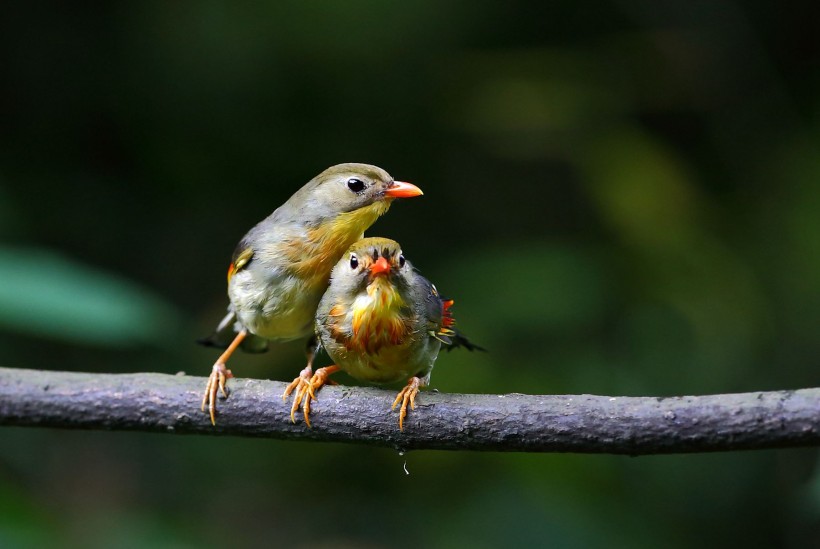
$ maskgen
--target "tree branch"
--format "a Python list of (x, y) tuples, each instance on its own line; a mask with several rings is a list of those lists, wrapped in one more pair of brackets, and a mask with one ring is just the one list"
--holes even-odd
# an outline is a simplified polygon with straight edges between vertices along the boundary
[(392, 447), (402, 450), (429, 449), (600, 453), (635, 455), (812, 446), (820, 446), (820, 388), (785, 391), (682, 397), (613, 397), (586, 395), (471, 395), (422, 392), (406, 421), (404, 433), (397, 428), (397, 413), (390, 410), (395, 392), (366, 387), (326, 386), (311, 407), (312, 429), (305, 426), (300, 413), (295, 424), (290, 421), (290, 403), (282, 402), (283, 382), (242, 379), (230, 380), (231, 398), (219, 402), (216, 428), (199, 408), (206, 378), (157, 374), (93, 374), (0, 368), (0, 425), (144, 431), (175, 433), (231, 435), (352, 442)]

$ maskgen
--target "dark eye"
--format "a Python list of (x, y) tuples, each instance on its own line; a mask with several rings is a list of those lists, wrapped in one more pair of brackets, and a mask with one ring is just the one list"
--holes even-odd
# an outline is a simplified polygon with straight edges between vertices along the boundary
[(365, 188), (365, 184), (362, 180), (355, 178), (351, 178), (347, 180), (347, 185), (349, 189), (355, 193), (359, 193)]
[(400, 267), (404, 267), (406, 260), (402, 253), (399, 256), (399, 263)]
[(358, 266), (358, 259), (356, 255), (355, 254), (351, 254), (350, 259), (350, 265), (352, 269), (356, 269)]

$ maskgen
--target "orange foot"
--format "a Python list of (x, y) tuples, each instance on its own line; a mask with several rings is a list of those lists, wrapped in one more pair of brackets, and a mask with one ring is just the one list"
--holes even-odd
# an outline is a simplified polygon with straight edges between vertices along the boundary
[(291, 411), (291, 421), (295, 423), (295, 413), (302, 404), (304, 418), (308, 427), (312, 427), (309, 418), (311, 400), (316, 400), (316, 392), (326, 383), (336, 384), (332, 380), (328, 381), (328, 377), (340, 369), (338, 366), (334, 365), (318, 369), (314, 374), (310, 365), (301, 371), (299, 377), (295, 378), (288, 386), (285, 390), (282, 396), (283, 400), (287, 400), (287, 397), (295, 390)]
[(228, 398), (228, 392), (226, 388), (226, 380), (233, 377), (232, 373), (223, 362), (216, 362), (213, 367), (212, 372), (209, 377), (200, 409), (204, 412), (207, 404), (210, 415), (211, 422), (215, 427), (215, 416), (216, 410), (217, 392), (220, 390), (224, 398)]
[(201, 411), (205, 412), (206, 404), (209, 410), (212, 425), (215, 426), (215, 419), (217, 395), (217, 391), (220, 389), (225, 399), (229, 396), (226, 387), (226, 380), (233, 377), (231, 371), (227, 369), (226, 362), (232, 354), (248, 334), (247, 330), (244, 329), (239, 332), (231, 343), (215, 362), (207, 383), (201, 406)]
[(391, 409), (395, 409), (397, 405), (401, 402), (399, 421), (399, 427), (402, 432), (403, 430), (403, 421), (407, 414), (408, 402), (411, 409), (415, 409), (415, 397), (419, 392), (419, 388), (427, 385), (427, 380), (417, 377), (411, 377), (407, 384), (399, 393), (393, 403)]

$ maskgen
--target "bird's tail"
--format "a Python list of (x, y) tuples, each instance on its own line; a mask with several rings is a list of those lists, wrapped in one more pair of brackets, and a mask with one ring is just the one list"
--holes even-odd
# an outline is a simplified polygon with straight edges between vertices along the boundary
[[(196, 340), (197, 343), (205, 346), (225, 349), (234, 339), (238, 331), (236, 324), (236, 319), (233, 310), (229, 308), (229, 312), (210, 335)], [(244, 351), (250, 353), (265, 353), (268, 349), (268, 340), (249, 333), (243, 340), (240, 347)]]
[[(444, 348), (448, 351), (458, 347), (463, 347), (470, 351), (478, 351), (487, 352), (486, 349), (473, 343), (459, 331), (455, 327), (455, 320), (452, 314), (451, 308), (454, 303), (453, 299), (440, 298), (442, 310), (442, 325), (435, 337), (445, 344)], [(434, 296), (439, 297), (437, 292), (433, 286)]]
[(450, 351), (461, 346), (469, 351), (477, 351), (486, 352), (488, 350), (472, 342), (465, 336), (459, 332), (454, 330), (454, 333), (449, 336), (450, 344), (443, 346), (446, 351)]

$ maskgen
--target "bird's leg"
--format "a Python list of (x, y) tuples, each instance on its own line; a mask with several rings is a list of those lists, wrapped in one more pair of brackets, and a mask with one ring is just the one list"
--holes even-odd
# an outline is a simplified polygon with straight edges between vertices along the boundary
[[(312, 367), (316, 355), (321, 348), (321, 345), (316, 334), (308, 340), (306, 347), (307, 364)], [(338, 385), (336, 381), (328, 379), (324, 379), (324, 384), (331, 385)], [(325, 375), (325, 378), (336, 371), (338, 371), (338, 369)], [(315, 399), (315, 395), (311, 394), (311, 396)]]
[(407, 414), (407, 407), (409, 403), (411, 409), (415, 409), (415, 397), (419, 392), (419, 388), (427, 386), (429, 379), (429, 375), (423, 378), (415, 377), (410, 378), (407, 384), (398, 394), (392, 405), (391, 409), (395, 409), (398, 404), (401, 403), (399, 422), (399, 427), (403, 432), (403, 421)]
[(303, 387), (308, 385), (313, 375), (312, 367), (319, 345), (318, 339), (315, 334), (307, 341), (306, 350), (307, 364), (298, 377), (293, 380), (286, 388), (282, 396), (283, 401), (286, 401), (288, 396), (295, 390), (297, 390), (291, 410), (291, 417), (292, 423), (296, 422), (295, 417), (295, 413), (299, 406), (304, 394)]
[(308, 386), (312, 377), (313, 373), (311, 364), (308, 364), (306, 368), (301, 371), (299, 376), (294, 379), (286, 388), (282, 396), (283, 401), (286, 401), (288, 396), (296, 389), (296, 392), (292, 406), (290, 415), (292, 423), (296, 423), (295, 417), (295, 413), (299, 406), (304, 395), (305, 387)]
[(215, 427), (215, 416), (216, 410), (217, 392), (221, 391), (224, 398), (228, 398), (228, 392), (226, 386), (226, 380), (233, 377), (231, 370), (227, 369), (226, 362), (247, 335), (247, 330), (244, 329), (239, 332), (231, 343), (215, 362), (207, 383), (201, 406), (201, 410), (204, 412), (207, 404), (210, 415), (211, 422)]
[(318, 347), (318, 341), (315, 336), (308, 341), (307, 348), (307, 356), (308, 362), (306, 368), (301, 371), (299, 376), (292, 381), (285, 390), (282, 396), (284, 401), (295, 389), (295, 393), (291, 409), (291, 421), (295, 423), (295, 414), (304, 399), (303, 409), (306, 425), (311, 426), (309, 419), (310, 405), (311, 399), (316, 400), (315, 392), (323, 385), (327, 382), (328, 376), (339, 370), (339, 367), (334, 365), (318, 369), (314, 375), (312, 367)]
[(304, 402), (303, 409), (303, 413), (305, 421), (308, 427), (312, 427), (309, 420), (310, 406), (311, 400), (316, 400), (315, 392), (319, 390), (325, 383), (330, 375), (338, 371), (340, 368), (335, 365), (319, 368), (310, 380), (306, 389), (307, 395)]
[[(307, 361), (307, 369), (312, 370), (312, 366), (318, 352), (320, 348), (320, 344), (317, 336), (314, 333), (307, 341), (305, 350)], [(312, 376), (308, 375), (308, 379)]]

